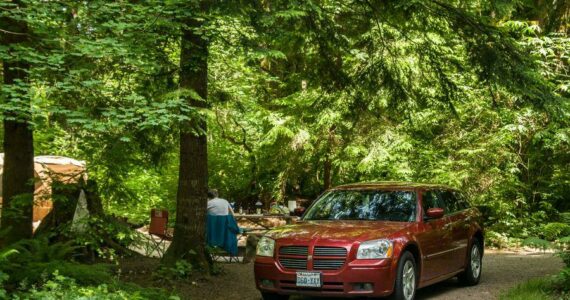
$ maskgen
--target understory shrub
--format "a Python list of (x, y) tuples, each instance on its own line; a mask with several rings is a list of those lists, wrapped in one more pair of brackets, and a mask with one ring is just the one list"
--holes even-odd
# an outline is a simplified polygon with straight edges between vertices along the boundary
[(40, 299), (44, 300), (67, 299), (113, 300), (118, 299), (151, 299), (155, 300), (178, 299), (177, 297), (172, 297), (164, 290), (152, 288), (142, 288), (135, 284), (121, 283), (114, 275), (113, 270), (114, 266), (107, 264), (82, 264), (75, 262), (73, 258), (76, 248), (71, 242), (50, 244), (47, 239), (40, 238), (18, 242), (10, 249), (0, 252), (0, 299)]
[(44, 283), (51, 273), (57, 272), (63, 276), (73, 278), (78, 284), (85, 285), (103, 284), (112, 282), (114, 278), (110, 271), (112, 266), (105, 264), (98, 264), (88, 265), (65, 261), (52, 261), (50, 262), (32, 263), (25, 265), (21, 268), (14, 268), (9, 271), (10, 277), (8, 281), (11, 285), (17, 285), (16, 287), (20, 289), (26, 289), (35, 285), (40, 285)]
[(159, 280), (183, 280), (189, 278), (192, 274), (194, 268), (191, 263), (186, 260), (178, 260), (174, 265), (170, 267), (166, 266), (163, 266), (157, 270), (157, 272), (153, 275)]
[[(4, 288), (4, 282), (8, 280), (9, 276), (1, 270), (0, 271), (0, 299), (4, 299), (7, 297), (7, 293), (5, 289)], [(0, 264), (4, 264), (8, 259), (9, 256), (14, 254), (18, 251), (11, 249), (8, 250), (4, 250), (0, 251)]]
[(560, 213), (559, 216), (560, 222), (570, 225), (570, 212), (563, 212), (565, 213)]
[[(558, 240), (560, 249), (561, 249), (558, 254), (562, 259), (565, 264), (565, 268), (561, 272), (558, 277), (559, 281), (558, 289), (566, 293), (570, 293), (570, 236), (568, 236)], [(570, 299), (570, 294), (569, 297)]]
[(72, 240), (64, 243), (60, 242), (54, 243), (50, 243), (47, 237), (40, 237), (42, 238), (37, 238), (19, 241), (10, 248), (18, 252), (10, 258), (10, 263), (21, 264), (35, 262), (47, 262), (57, 260), (66, 260), (71, 259), (78, 248)]
[(501, 300), (527, 300), (531, 299), (536, 300), (551, 300), (552, 298), (550, 295), (552, 288), (550, 280), (546, 279), (534, 279), (522, 284), (520, 284), (504, 293), (498, 298)]
[(68, 231), (68, 238), (73, 239), (75, 243), (82, 246), (87, 253), (92, 253), (96, 256), (113, 262), (117, 258), (117, 254), (131, 254), (129, 247), (135, 245), (139, 245), (145, 242), (143, 235), (130, 227), (128, 223), (124, 222), (113, 217), (105, 216), (103, 217), (92, 217), (85, 221), (85, 226), (89, 229), (80, 233)]
[(62, 276), (73, 278), (78, 284), (87, 285), (99, 284), (112, 282), (113, 278), (111, 271), (112, 266), (107, 264), (96, 264), (90, 265), (80, 264), (73, 261), (73, 257), (78, 247), (74, 246), (73, 241), (63, 243), (59, 242), (50, 244), (48, 238), (35, 238), (37, 239), (24, 240), (15, 244), (8, 250), (11, 254), (9, 258), (0, 264), (0, 272), (9, 275), (4, 280), (6, 285), (13, 289), (27, 289), (34, 286), (43, 284), (50, 275), (57, 271)]
[(490, 230), (488, 230), (485, 235), (485, 239), (486, 239), (485, 243), (487, 246), (499, 248), (499, 249), (510, 248), (518, 246), (521, 242), (521, 239), (509, 237), (508, 235), (504, 233), (500, 233)]
[(553, 223), (549, 223), (542, 226), (541, 229), (541, 234), (543, 235), (545, 240), (552, 241), (557, 240), (557, 239), (562, 237), (569, 236), (570, 234), (570, 225), (564, 223), (554, 222)]
[(60, 274), (56, 271), (44, 284), (39, 287), (33, 287), (27, 291), (14, 294), (14, 299), (47, 300), (73, 300), (78, 299), (101, 300), (140, 300), (144, 299), (163, 300), (174, 300), (179, 298), (171, 295), (163, 290), (152, 288), (144, 288), (134, 285), (110, 284), (103, 284), (87, 286), (83, 286), (79, 284), (72, 278), (67, 277)]
[(522, 241), (522, 246), (525, 246), (537, 249), (544, 251), (550, 248), (551, 248), (551, 244), (549, 241), (535, 237), (531, 237)]
[(544, 250), (548, 248), (552, 248), (555, 249), (558, 256), (561, 257), (565, 265), (561, 272), (550, 281), (550, 290), (553, 290), (562, 295), (567, 295), (570, 291), (570, 236), (565, 236), (567, 237), (560, 238), (555, 242), (551, 242), (535, 237), (528, 238), (523, 241), (523, 245), (541, 249)]
[(563, 261), (567, 267), (570, 267), (570, 236), (566, 236), (568, 237), (561, 238), (559, 241), (561, 247), (564, 247), (565, 245), (565, 249), (564, 251), (560, 251), (559, 255), (563, 260)]

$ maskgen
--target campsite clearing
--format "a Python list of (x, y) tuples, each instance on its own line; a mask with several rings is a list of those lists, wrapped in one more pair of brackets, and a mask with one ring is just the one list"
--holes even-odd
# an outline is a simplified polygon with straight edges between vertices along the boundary
[[(495, 299), (506, 290), (530, 279), (556, 274), (563, 266), (562, 261), (551, 253), (523, 252), (512, 252), (488, 250), (484, 259), (483, 276), (480, 284), (472, 287), (462, 287), (453, 279), (419, 290), (416, 299), (447, 299), (451, 300), (466, 299)], [(132, 281), (144, 286), (153, 286), (173, 289), (184, 299), (215, 299), (238, 300), (260, 300), (260, 296), (254, 285), (253, 264), (241, 264), (235, 263), (222, 265), (224, 271), (222, 275), (205, 278), (196, 278), (177, 282), (172, 286), (161, 285), (158, 281), (152, 279), (151, 274), (154, 268), (158, 267), (158, 260), (154, 259), (135, 260), (137, 261), (123, 261), (122, 268), (123, 280)], [(313, 298), (299, 297), (293, 297), (292, 300), (308, 300)]]

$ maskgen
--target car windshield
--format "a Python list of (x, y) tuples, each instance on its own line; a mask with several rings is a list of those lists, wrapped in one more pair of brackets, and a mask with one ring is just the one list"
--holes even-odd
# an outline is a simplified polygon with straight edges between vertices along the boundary
[(303, 220), (370, 220), (387, 221), (410, 222), (415, 221), (416, 209), (416, 194), (412, 191), (361, 190), (335, 190), (327, 193), (318, 199), (305, 214)]

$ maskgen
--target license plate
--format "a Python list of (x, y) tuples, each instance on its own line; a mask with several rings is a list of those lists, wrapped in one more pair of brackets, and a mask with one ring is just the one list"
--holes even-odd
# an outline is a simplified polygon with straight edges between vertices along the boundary
[(296, 281), (296, 285), (300, 287), (315, 287), (319, 288), (322, 286), (321, 281), (321, 273), (319, 272), (297, 272)]

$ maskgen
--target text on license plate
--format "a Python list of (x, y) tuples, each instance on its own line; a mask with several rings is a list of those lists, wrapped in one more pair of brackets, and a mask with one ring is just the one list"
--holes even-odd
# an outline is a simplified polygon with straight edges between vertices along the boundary
[(319, 272), (297, 272), (296, 281), (296, 285), (300, 287), (321, 287), (321, 273)]

